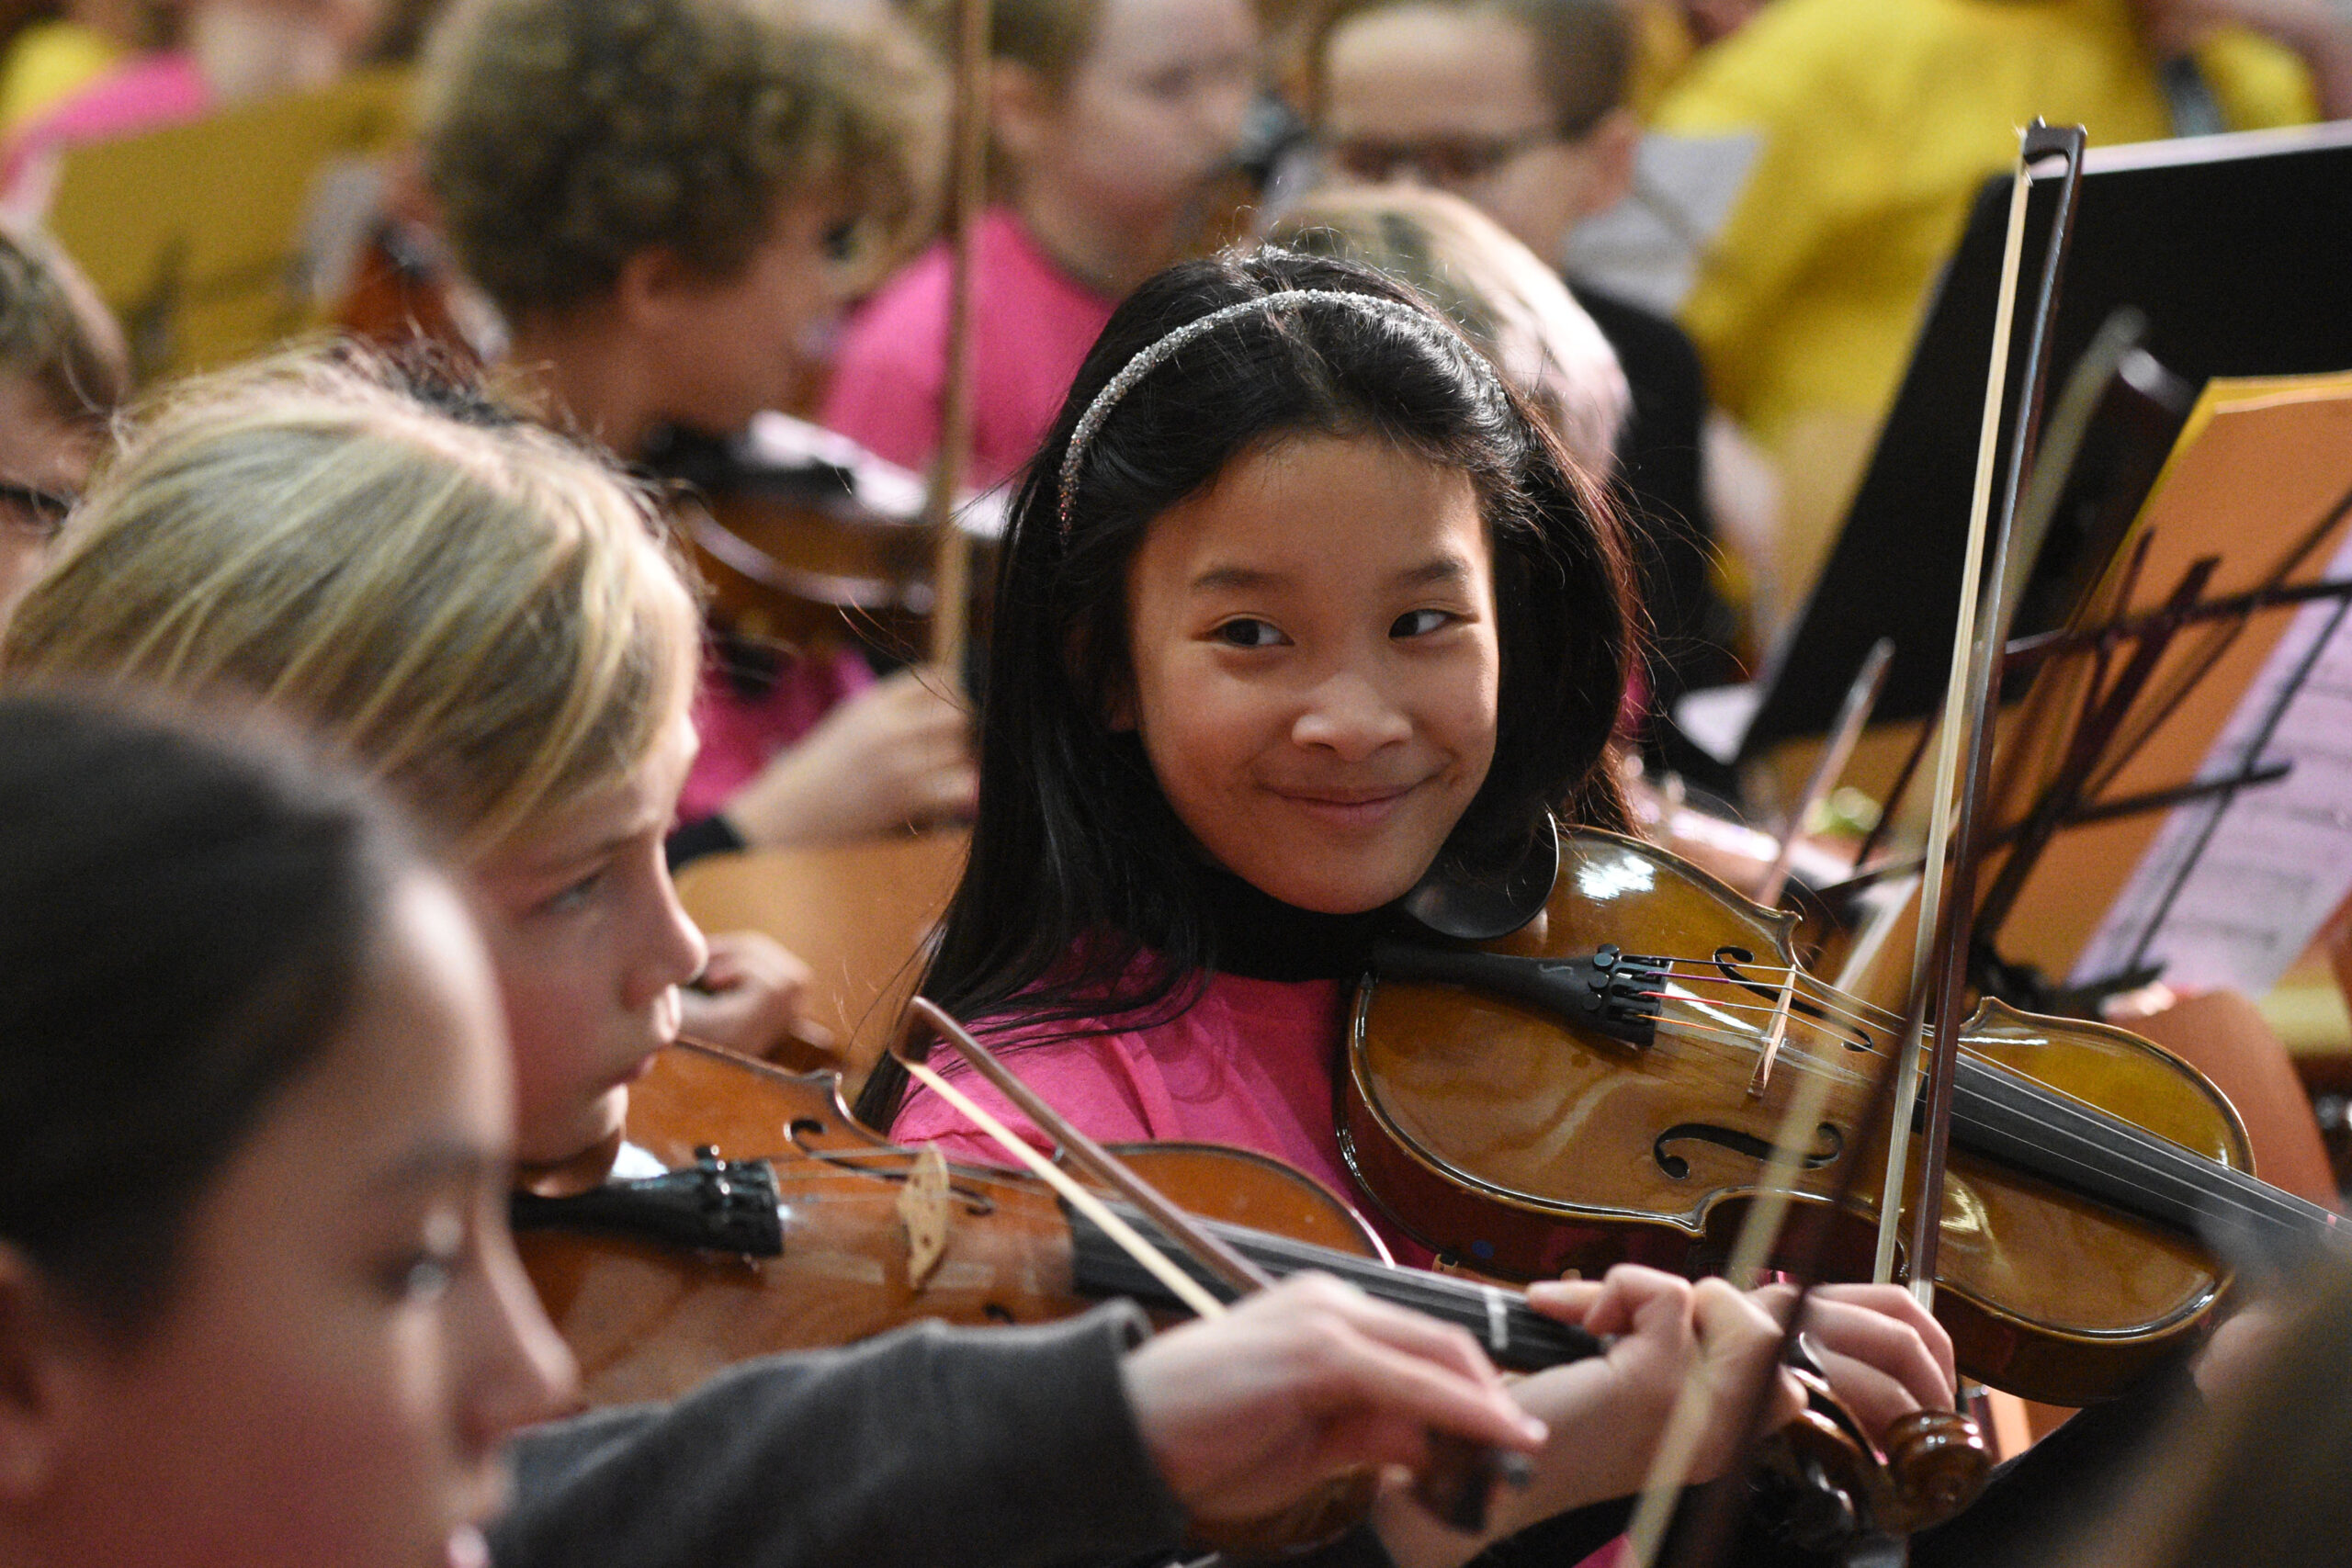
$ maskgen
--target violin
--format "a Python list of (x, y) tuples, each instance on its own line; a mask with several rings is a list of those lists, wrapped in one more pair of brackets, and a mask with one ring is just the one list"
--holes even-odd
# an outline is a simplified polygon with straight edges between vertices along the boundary
[[(684, 1041), (668, 1049), (632, 1090), (627, 1138), (668, 1172), (551, 1196), (518, 1190), (511, 1207), (519, 1251), (545, 1308), (580, 1362), (583, 1397), (594, 1405), (676, 1398), (728, 1366), (769, 1351), (843, 1345), (924, 1317), (973, 1325), (1039, 1322), (1074, 1314), (1108, 1297), (1126, 1297), (1164, 1314), (1181, 1310), (1171, 1292), (1106, 1235), (1029, 1175), (947, 1164), (936, 1151), (895, 1146), (855, 1122), (839, 1099), (837, 1074), (795, 1074)], [(1308, 1176), (1265, 1156), (1204, 1144), (1119, 1145), (1119, 1159), (1273, 1277), (1314, 1269), (1471, 1332), (1498, 1367), (1530, 1372), (1601, 1353), (1600, 1339), (1532, 1311), (1521, 1293), (1491, 1282), (1398, 1267), (1354, 1209)], [(1951, 1517), (1975, 1496), (1986, 1476), (1985, 1452), (1951, 1412), (1912, 1412), (1875, 1448), (1817, 1378), (1800, 1372), (1812, 1403), (1766, 1450), (1760, 1484), (1790, 1517), (1789, 1532), (1808, 1544), (1870, 1531), (1905, 1532)], [(1192, 1257), (1170, 1255), (1203, 1287), (1224, 1293), (1216, 1275)], [(1113, 1212), (1156, 1241), (1165, 1237), (1137, 1209), (1112, 1201)], [(722, 1158), (716, 1139), (760, 1158)]]
[[(1877, 1210), (1864, 1196), (1829, 1206), (1845, 1168), (1861, 1162), (1854, 1194), (1874, 1193), (1885, 1148), (1859, 1146), (1855, 1126), (1902, 1020), (1808, 976), (1790, 951), (1793, 916), (1757, 906), (1700, 869), (1643, 841), (1598, 829), (1563, 829), (1560, 869), (1541, 918), (1491, 944), (1384, 940), (1351, 1005), (1340, 1094), (1341, 1153), (1359, 1182), (1409, 1232), (1444, 1255), (1505, 1278), (1534, 1279), (1632, 1260), (1697, 1274), (1721, 1263), (1758, 1183), (1795, 1081), (1811, 1074), (1837, 1079), (1800, 1165), (1794, 1209), (1774, 1261), (1819, 1257), (1829, 1277), (1867, 1277)], [(2076, 1406), (2114, 1393), (2199, 1330), (2229, 1287), (2230, 1274), (2199, 1236), (2216, 1222), (2267, 1242), (2303, 1247), (2335, 1235), (2340, 1216), (2256, 1179), (2243, 1126), (2224, 1097), (2193, 1069), (2150, 1042), (2104, 1024), (2030, 1015), (1988, 998), (1962, 1027), (1935, 1306), (1968, 1376), (2032, 1399)]]
[[(967, 1325), (1035, 1323), (1071, 1315), (1113, 1296), (1174, 1310), (1173, 1296), (1102, 1233), (1025, 1174), (946, 1164), (936, 1153), (892, 1145), (850, 1117), (832, 1073), (797, 1075), (695, 1043), (667, 1049), (632, 1090), (627, 1138), (671, 1173), (553, 1197), (519, 1191), (512, 1212), (525, 1263), (544, 1304), (580, 1361), (584, 1395), (592, 1404), (677, 1397), (729, 1365), (769, 1351), (844, 1345), (923, 1317)], [(1311, 1178), (1266, 1156), (1204, 1144), (1121, 1146), (1122, 1160), (1273, 1276), (1317, 1269), (1471, 1331), (1499, 1366), (1532, 1371), (1598, 1352), (1593, 1337), (1534, 1312), (1515, 1290), (1398, 1267), (1354, 1210)], [(1215, 1294), (1224, 1289), (1204, 1269), (1178, 1260)], [(1149, 1235), (1157, 1227), (1116, 1202), (1113, 1210)]]
[[(918, 648), (920, 626), (933, 611), (933, 538), (924, 523), (925, 488), (922, 479), (867, 452), (849, 439), (782, 413), (766, 412), (732, 437), (720, 438), (674, 428), (659, 433), (641, 457), (645, 468), (680, 487), (680, 537), (695, 553), (718, 619), (746, 641), (811, 646), (838, 640), (851, 617), (879, 643)], [(958, 525), (973, 545), (989, 550), (1001, 526), (1001, 502), (980, 497), (962, 509)]]

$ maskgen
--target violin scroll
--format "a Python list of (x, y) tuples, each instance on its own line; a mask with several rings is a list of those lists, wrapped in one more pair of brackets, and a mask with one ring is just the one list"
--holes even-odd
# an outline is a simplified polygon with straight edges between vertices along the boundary
[(1809, 1399), (1806, 1410), (1760, 1446), (1753, 1479), (1765, 1516), (1789, 1541), (1810, 1551), (1847, 1551), (1855, 1542), (1873, 1538), (1901, 1539), (1956, 1516), (1980, 1495), (1990, 1474), (1991, 1456), (1973, 1420), (1954, 1411), (1926, 1409), (1910, 1412), (1891, 1424), (1882, 1447), (1871, 1443), (1818, 1374), (1794, 1371)]

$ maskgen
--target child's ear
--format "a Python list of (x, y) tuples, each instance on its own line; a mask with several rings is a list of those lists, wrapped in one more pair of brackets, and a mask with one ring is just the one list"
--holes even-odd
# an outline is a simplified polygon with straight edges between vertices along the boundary
[(21, 1507), (40, 1498), (56, 1477), (79, 1404), (73, 1394), (71, 1371), (75, 1348), (63, 1343), (63, 1326), (40, 1273), (17, 1248), (0, 1242), (0, 1511)]
[(1593, 175), (1589, 208), (1584, 217), (1592, 217), (1615, 206), (1630, 193), (1634, 179), (1636, 157), (1642, 138), (1640, 123), (1628, 109), (1621, 106), (1607, 111), (1582, 139), (1590, 152)]
[(1114, 692), (1109, 694), (1104, 705), (1104, 723), (1111, 733), (1129, 733), (1139, 729), (1139, 720), (1132, 689), (1128, 682), (1122, 681)]
[(989, 85), (990, 130), (995, 140), (1017, 164), (1035, 160), (1046, 139), (1057, 117), (1057, 96), (1049, 83), (1035, 69), (1018, 62), (1001, 60), (992, 62)]
[(708, 283), (707, 276), (669, 246), (656, 244), (633, 253), (622, 264), (614, 286), (611, 305), (617, 322), (639, 334), (665, 335), (680, 304)]
[(1090, 678), (1088, 654), (1092, 641), (1084, 626), (1071, 629), (1064, 645), (1064, 667), (1073, 686), (1083, 692), (1091, 685), (1095, 686), (1100, 720), (1110, 733), (1134, 732), (1140, 726), (1131, 673), (1124, 665), (1098, 684)]

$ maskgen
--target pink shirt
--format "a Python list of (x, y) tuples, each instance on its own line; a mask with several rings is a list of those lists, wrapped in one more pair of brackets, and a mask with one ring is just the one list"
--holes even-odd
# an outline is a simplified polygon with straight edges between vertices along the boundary
[[(1013, 212), (999, 207), (984, 212), (976, 228), (973, 335), (973, 485), (982, 489), (1004, 479), (1030, 459), (1049, 428), (1083, 360), (1117, 303), (1068, 275), (1040, 250)], [(937, 445), (944, 392), (948, 294), (948, 250), (944, 241), (915, 260), (871, 298), (849, 321), (836, 353), (821, 422), (890, 461), (919, 469), (928, 465)]]
[[(1432, 1255), (1384, 1224), (1339, 1160), (1330, 1071), (1340, 1032), (1340, 995), (1337, 981), (1277, 982), (1212, 972), (1197, 1002), (1176, 1019), (1155, 1027), (1101, 1034), (1065, 1035), (1051, 1027), (1007, 1032), (1006, 1064), (1079, 1129), (1101, 1142), (1193, 1141), (1223, 1144), (1272, 1156), (1316, 1178), (1363, 1212), (1400, 1262), (1424, 1266)], [(928, 1089), (912, 1084), (890, 1133), (899, 1144), (938, 1143), (950, 1158), (1000, 1167), (1011, 1163), (1003, 1150)], [(931, 1064), (959, 1089), (1043, 1150), (1052, 1145), (993, 1089), (950, 1052), (933, 1052)]]
[(831, 707), (876, 683), (873, 671), (855, 649), (842, 648), (794, 660), (762, 695), (746, 697), (719, 668), (717, 645), (706, 639), (703, 671), (694, 706), (694, 721), (702, 742), (679, 800), (679, 820), (689, 823), (714, 815), (778, 752), (802, 738)]

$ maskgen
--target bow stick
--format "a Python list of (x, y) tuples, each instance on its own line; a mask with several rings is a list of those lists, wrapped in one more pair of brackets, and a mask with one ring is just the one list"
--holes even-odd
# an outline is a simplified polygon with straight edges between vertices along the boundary
[(924, 519), (933, 535), (933, 564), (929, 661), (948, 682), (960, 684), (968, 627), (969, 548), (956, 513), (972, 443), (972, 325), (976, 227), (985, 199), (990, 0), (956, 0), (957, 34), (947, 223), (949, 243), (949, 309), (944, 344), (945, 360), (939, 442), (926, 493)]
[[(2002, 671), (1999, 652), (2007, 633), (2002, 613), (2018, 502), (2032, 465), (2048, 374), (2047, 342), (2077, 207), (2085, 133), (2080, 127), (2052, 129), (2037, 119), (2023, 136), (2012, 207), (2011, 254), (2021, 245), (2025, 196), (2034, 165), (2054, 157), (2064, 161), (2027, 342), (2021, 401), (2014, 423), (2000, 516), (1989, 569), (1989, 609), (1971, 581), (1962, 609), (1973, 632), (1964, 671), (1955, 644), (1955, 672), (1942, 731), (1948, 742), (1964, 728), (1967, 758), (1959, 777), (1951, 878), (1941, 925), (1927, 1104), (1923, 1123), (1919, 1191), (1913, 1217), (1909, 1268), (1911, 1289), (1923, 1306), (1932, 1307), (1962, 1012), (1974, 920), (1976, 874), (1985, 841), (1981, 824), (1988, 788), (1994, 722)], [(1993, 423), (1989, 416), (1979, 459), (1980, 479), (1969, 558), (1972, 568), (1979, 556)], [(1890, 1173), (1897, 1169), (1894, 1149), (1911, 1136), (1908, 1097), (1898, 1108), (1889, 1157)], [(1939, 766), (1938, 805), (1953, 794), (1952, 773)], [(1899, 1187), (1891, 1182), (1882, 1226), (1899, 1210)], [(1929, 870), (1942, 863), (1940, 848), (1930, 846)], [(1885, 1258), (1887, 1243), (1883, 1230), (1880, 1257)]]
[[(1980, 615), (1985, 537), (2032, 168), (2050, 155), (2065, 159), (2065, 172), (2029, 335), (2025, 396), (2017, 419), (1990, 581), (1996, 594), (2007, 570), (2009, 539), (2042, 399), (2045, 341), (2075, 209), (2084, 134), (2078, 127), (2056, 131), (2038, 120), (2022, 134), (2012, 195), (1953, 659), (1941, 733), (1917, 947), (1900, 1044), (1876, 1081), (1854, 1146), (1867, 1148), (1884, 1132), (1888, 1138), (1888, 1179), (1881, 1209), (1877, 1279), (1890, 1280), (1905, 1189), (1904, 1169), (1930, 1004), (1929, 980), (1939, 975), (1937, 1054), (1931, 1065), (1926, 1151), (1910, 1258), (1914, 1294), (1931, 1308), (1952, 1076), (1957, 1064), (1959, 989), (1964, 980), (1973, 883), (1968, 853), (1984, 790), (1997, 664), (1998, 615)], [(1742, 1283), (1770, 1257), (1792, 1200), (1796, 1162), (1826, 1096), (1826, 1085), (1801, 1082), (1776, 1132), (1759, 1197), (1744, 1221), (1728, 1273)], [(1797, 1295), (1783, 1324), (1781, 1349), (1740, 1405), (1741, 1460), (1716, 1488), (1686, 1540), (1684, 1562), (1713, 1562), (1730, 1540), (1739, 1478), (1770, 1414), (1771, 1383), (1799, 1343), (1817, 1269), (1817, 1256), (1800, 1273)], [(1634, 1564), (1647, 1568), (1662, 1541), (1704, 1430), (1703, 1369), (1694, 1369), (1675, 1405), (1627, 1535)], [(1940, 897), (1935, 874), (1955, 838), (1950, 811), (1964, 721), (1968, 760), (1956, 838), (1962, 857), (1949, 897)], [(1841, 1207), (1850, 1195), (1856, 1165), (1849, 1165), (1837, 1182), (1831, 1203)], [(1966, 712), (1972, 694), (1982, 696), (1973, 715)]]
[[(1272, 1278), (1179, 1208), (1068, 1121), (967, 1033), (953, 1017), (926, 998), (911, 998), (908, 1010), (943, 1038), (1064, 1150), (1073, 1165), (1132, 1202), (1238, 1296), (1272, 1287)], [(994, 1137), (1094, 1223), (1137, 1244), (1127, 1249), (1201, 1316), (1215, 1317), (1226, 1309), (1063, 1171), (926, 1065), (900, 1055), (901, 1066)]]
[[(1087, 1173), (1135, 1204), (1172, 1239), (1239, 1296), (1272, 1287), (1272, 1278), (1197, 1222), (1076, 1127), (974, 1039), (953, 1017), (926, 998), (914, 998), (908, 1010), (946, 1041)], [(892, 1053), (909, 1073), (958, 1109), (1115, 1241), (1203, 1318), (1220, 1316), (1227, 1309), (1091, 1193), (924, 1063), (901, 1051)], [(1523, 1455), (1505, 1454), (1444, 1432), (1429, 1432), (1429, 1462), (1416, 1481), (1414, 1495), (1439, 1520), (1468, 1533), (1483, 1529), (1493, 1489), (1498, 1483), (1524, 1488), (1533, 1473)]]

